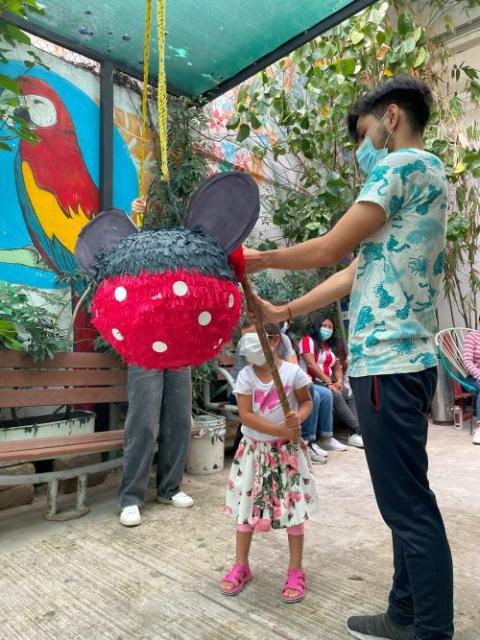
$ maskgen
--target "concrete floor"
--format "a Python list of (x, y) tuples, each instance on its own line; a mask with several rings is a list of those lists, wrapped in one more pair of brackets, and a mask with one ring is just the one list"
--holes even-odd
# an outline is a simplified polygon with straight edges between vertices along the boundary
[[(331, 455), (328, 465), (315, 467), (322, 507), (307, 529), (305, 564), (309, 581), (308, 595), (302, 603), (288, 606), (279, 601), (279, 590), (286, 571), (286, 535), (280, 532), (259, 535), (254, 542), (251, 560), (255, 579), (237, 598), (227, 598), (219, 593), (218, 582), (232, 561), (234, 539), (232, 522), (221, 514), (227, 473), (202, 477), (186, 476), (184, 487), (196, 500), (195, 508), (186, 511), (149, 502), (144, 509), (144, 523), (136, 529), (121, 528), (115, 515), (114, 488), (119, 477), (111, 477), (105, 484), (89, 491), (90, 515), (68, 523), (51, 523), (43, 520), (44, 499), (37, 499), (34, 505), (0, 513), (0, 541), (2, 552), (0, 567), (0, 640), (218, 640), (222, 639), (346, 640), (344, 625), (348, 614), (383, 611), (391, 577), (390, 537), (377, 512), (362, 451), (353, 450)], [(480, 534), (480, 446), (472, 446), (467, 432), (455, 432), (451, 427), (432, 427), (430, 438), (431, 479), (444, 515), (454, 555), (456, 582), (456, 640), (480, 640), (480, 615), (478, 603), (480, 572), (479, 538)]]

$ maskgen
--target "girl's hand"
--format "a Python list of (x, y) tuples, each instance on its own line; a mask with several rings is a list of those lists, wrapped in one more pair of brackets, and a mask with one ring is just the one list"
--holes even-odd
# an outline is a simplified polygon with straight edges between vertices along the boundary
[(296, 427), (292, 428), (288, 427), (286, 423), (278, 427), (278, 432), (279, 438), (285, 439), (290, 441), (294, 443), (299, 441), (301, 436), (301, 428), (300, 424)]
[(295, 412), (291, 412), (286, 416), (285, 420), (285, 424), (288, 428), (292, 429), (296, 429), (300, 427), (301, 426), (299, 417), (297, 413)]

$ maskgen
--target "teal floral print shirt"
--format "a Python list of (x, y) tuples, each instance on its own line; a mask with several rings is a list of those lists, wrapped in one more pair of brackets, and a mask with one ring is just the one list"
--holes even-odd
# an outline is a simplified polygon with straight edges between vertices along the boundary
[(374, 167), (358, 197), (356, 202), (372, 202), (382, 207), (387, 219), (377, 232), (361, 243), (357, 268), (349, 305), (349, 375), (353, 377), (421, 371), (437, 364), (433, 342), (434, 335), (437, 330), (436, 306), (443, 270), (446, 230), (447, 204), (447, 183), (443, 163), (434, 155), (421, 149), (405, 148), (391, 153)]

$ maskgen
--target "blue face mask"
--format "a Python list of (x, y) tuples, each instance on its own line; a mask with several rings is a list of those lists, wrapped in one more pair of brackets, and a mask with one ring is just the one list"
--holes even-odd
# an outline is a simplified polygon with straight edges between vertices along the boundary
[(367, 136), (357, 151), (356, 154), (357, 159), (360, 169), (368, 176), (379, 162), (387, 157), (389, 151), (385, 147), (381, 149), (376, 149), (371, 138)]
[[(366, 136), (364, 140), (356, 152), (357, 161), (361, 170), (368, 176), (379, 162), (387, 157), (389, 152), (386, 146), (393, 132), (391, 132), (386, 140), (383, 148), (377, 149), (374, 145), (371, 136)], [(374, 133), (383, 122), (387, 114), (386, 112), (373, 132)]]
[(325, 341), (329, 340), (332, 336), (333, 334), (333, 330), (322, 326), (319, 331), (320, 338)]

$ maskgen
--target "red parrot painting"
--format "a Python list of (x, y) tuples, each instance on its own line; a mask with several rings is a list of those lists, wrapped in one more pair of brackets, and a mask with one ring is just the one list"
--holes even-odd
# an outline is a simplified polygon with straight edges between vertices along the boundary
[(78, 270), (73, 253), (80, 230), (97, 214), (99, 207), (99, 194), (84, 162), (78, 141), (74, 124), (61, 98), (45, 81), (31, 77), (19, 78), (22, 94), (23, 114), (34, 130), (39, 140), (37, 144), (21, 141), (17, 158), (16, 175), (17, 192), (26, 224), (33, 243), (49, 267), (58, 273), (74, 274)]

